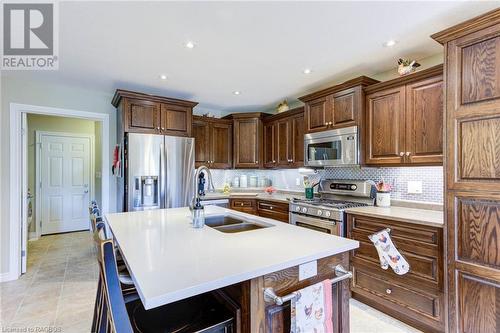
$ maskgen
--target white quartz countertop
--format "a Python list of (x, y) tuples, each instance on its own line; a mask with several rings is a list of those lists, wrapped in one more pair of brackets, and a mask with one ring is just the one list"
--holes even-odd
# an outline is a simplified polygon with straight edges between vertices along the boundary
[(215, 206), (205, 206), (206, 216), (226, 214), (256, 222), (271, 224), (271, 227), (238, 233), (224, 233), (207, 226), (201, 229), (191, 228), (188, 208), (180, 208), (123, 213), (106, 214), (105, 218), (120, 248), (145, 308), (149, 309), (226, 286), (321, 258), (345, 252), (357, 248), (360, 244), (356, 241), (310, 230), (270, 219), (255, 216)]
[(361, 215), (400, 221), (424, 225), (439, 227), (443, 227), (444, 223), (444, 216), (443, 211), (436, 210), (422, 209), (410, 208), (398, 206), (392, 206), (387, 208), (372, 206), (368, 206), (364, 207), (359, 207), (347, 209), (346, 212), (349, 213)]

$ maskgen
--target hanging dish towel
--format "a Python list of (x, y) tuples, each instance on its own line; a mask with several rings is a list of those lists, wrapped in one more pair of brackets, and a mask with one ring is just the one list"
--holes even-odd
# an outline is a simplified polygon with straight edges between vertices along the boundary
[(369, 236), (369, 238), (373, 243), (378, 253), (382, 269), (386, 269), (390, 266), (396, 274), (401, 275), (405, 274), (409, 271), (410, 267), (407, 261), (399, 252), (393, 243), (390, 237), (388, 229), (383, 230)]
[(323, 333), (333, 332), (332, 311), (332, 288), (330, 280), (326, 280), (297, 291), (297, 295), (291, 302), (291, 333), (306, 333), (308, 332)]

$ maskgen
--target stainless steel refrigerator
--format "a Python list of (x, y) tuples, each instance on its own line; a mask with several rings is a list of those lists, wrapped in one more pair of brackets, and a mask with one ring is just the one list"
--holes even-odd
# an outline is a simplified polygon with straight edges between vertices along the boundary
[(124, 199), (122, 203), (123, 211), (134, 211), (151, 209), (184, 207), (190, 204), (193, 196), (195, 183), (194, 176), (194, 138), (189, 138), (147, 134), (127, 133), (124, 139), (124, 158), (125, 162), (123, 182), (118, 195)]

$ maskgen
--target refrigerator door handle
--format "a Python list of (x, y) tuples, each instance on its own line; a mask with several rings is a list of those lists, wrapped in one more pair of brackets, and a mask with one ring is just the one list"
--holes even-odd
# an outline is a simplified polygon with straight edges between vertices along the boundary
[(166, 185), (166, 167), (165, 154), (164, 150), (165, 146), (163, 142), (160, 145), (160, 197), (160, 208), (166, 208), (166, 197), (165, 199), (166, 191), (165, 193)]

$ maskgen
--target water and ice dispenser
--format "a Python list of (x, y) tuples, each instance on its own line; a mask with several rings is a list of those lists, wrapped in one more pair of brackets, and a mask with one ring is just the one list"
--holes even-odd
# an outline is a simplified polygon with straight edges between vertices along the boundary
[(140, 176), (134, 178), (134, 210), (139, 210), (155, 208), (160, 208), (159, 197), (159, 176)]

